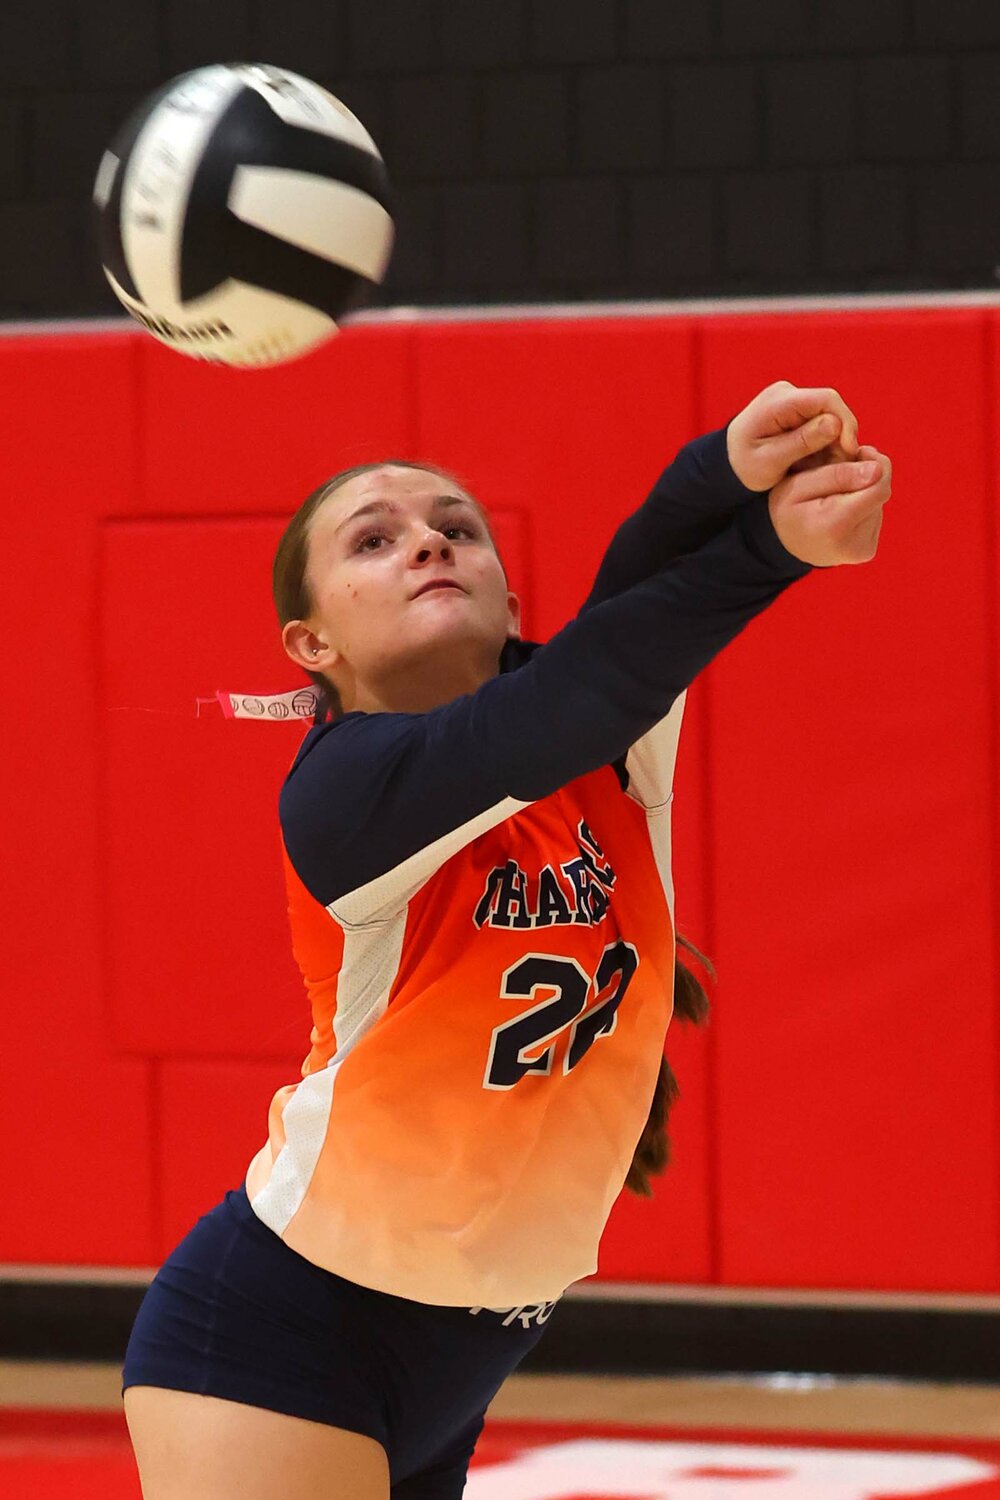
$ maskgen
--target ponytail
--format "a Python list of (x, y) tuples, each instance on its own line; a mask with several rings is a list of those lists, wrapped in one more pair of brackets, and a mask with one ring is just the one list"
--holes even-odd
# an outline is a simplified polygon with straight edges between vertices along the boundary
[[(667, 1130), (668, 1113), (681, 1092), (667, 1058), (662, 1056), (647, 1121), (636, 1147), (624, 1186), (636, 1196), (653, 1197), (653, 1189), (649, 1178), (664, 1172), (670, 1160), (670, 1142)], [(710, 1009), (707, 993), (692, 971), (675, 960), (674, 1015), (684, 1021), (699, 1025), (706, 1024)], [(717, 977), (713, 965), (694, 945), (678, 933), (677, 945), (686, 949), (696, 957), (715, 982)]]

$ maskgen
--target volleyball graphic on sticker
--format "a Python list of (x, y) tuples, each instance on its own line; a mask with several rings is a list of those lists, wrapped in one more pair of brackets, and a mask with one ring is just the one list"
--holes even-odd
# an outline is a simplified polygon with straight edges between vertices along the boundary
[(93, 193), (102, 265), (111, 288), (128, 312), (162, 343), (194, 358), (246, 368), (269, 366), (302, 356), (336, 334), (341, 315), (361, 305), (386, 274), (394, 237), (390, 188), (382, 157), (362, 122), (334, 95), (301, 75), (266, 64), (219, 64), (199, 68), (171, 80), (145, 100), (126, 121), (100, 161)]

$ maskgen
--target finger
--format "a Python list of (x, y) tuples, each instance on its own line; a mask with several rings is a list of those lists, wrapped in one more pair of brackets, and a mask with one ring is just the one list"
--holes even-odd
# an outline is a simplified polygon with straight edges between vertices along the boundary
[(872, 560), (876, 553), (883, 522), (883, 506), (879, 505), (874, 513), (864, 517), (850, 533), (846, 543), (850, 561), (863, 563)]
[(858, 461), (873, 461), (878, 463), (882, 472), (880, 481), (886, 485), (887, 489), (886, 500), (891, 492), (891, 485), (893, 470), (892, 462), (887, 455), (870, 445), (860, 445), (858, 451)]
[[(804, 481), (811, 481), (814, 491), (818, 479), (829, 492), (812, 495), (812, 504), (805, 507), (807, 512), (815, 511), (815, 522), (836, 550), (836, 560), (841, 563), (858, 563), (870, 560), (875, 555), (884, 506), (891, 492), (890, 477), (887, 466), (873, 460), (863, 462), (828, 466), (827, 470), (813, 471), (784, 482), (778, 490), (788, 490), (781, 505), (794, 504), (793, 485), (802, 493), (805, 489)], [(881, 471), (872, 483), (864, 484), (866, 472)], [(834, 488), (838, 483), (846, 485), (842, 490)]]
[(819, 455), (834, 444), (839, 444), (841, 423), (838, 417), (829, 413), (820, 413), (809, 421), (777, 435), (767, 437), (759, 442), (757, 451), (776, 467), (785, 472), (800, 468), (815, 466), (822, 461)]
[(788, 430), (802, 425), (815, 416), (826, 413), (839, 417), (841, 424), (840, 440), (845, 452), (852, 457), (856, 454), (858, 445), (858, 426), (856, 417), (837, 391), (832, 388), (793, 388), (777, 402), (769, 414), (775, 425), (775, 430)]
[(845, 450), (839, 438), (827, 446), (803, 458), (788, 466), (786, 473), (795, 473), (807, 469), (821, 467), (828, 464), (851, 461), (856, 455), (850, 454)]
[(845, 561), (857, 563), (869, 561), (875, 556), (884, 516), (884, 507), (891, 493), (889, 473), (884, 473), (880, 481), (869, 489), (841, 499), (838, 521)]
[(787, 472), (791, 474), (810, 469), (847, 461), (876, 460), (891, 472), (892, 466), (886, 455), (870, 445), (860, 445), (855, 455), (849, 455), (845, 451), (839, 439), (827, 447), (789, 466)]
[(877, 485), (883, 477), (884, 470), (880, 458), (856, 462), (839, 462), (801, 471), (782, 482), (782, 498), (787, 503), (803, 503), (834, 496), (852, 495)]

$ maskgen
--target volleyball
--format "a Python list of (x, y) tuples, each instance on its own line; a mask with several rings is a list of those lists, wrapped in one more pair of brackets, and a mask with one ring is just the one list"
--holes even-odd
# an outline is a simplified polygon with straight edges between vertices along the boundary
[(151, 95), (128, 118), (100, 160), (93, 193), (101, 260), (109, 285), (128, 312), (162, 343), (193, 358), (247, 368), (275, 365), (307, 353), (338, 332), (338, 318), (362, 304), (387, 271), (394, 235), (390, 186), (382, 157), (365, 127), (339, 99), (314, 82), (282, 68), (259, 64), (216, 64), (176, 76)]

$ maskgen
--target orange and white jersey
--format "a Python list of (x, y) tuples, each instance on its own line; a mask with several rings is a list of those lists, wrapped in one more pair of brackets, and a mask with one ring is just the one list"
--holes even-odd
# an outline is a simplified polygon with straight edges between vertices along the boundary
[(310, 996), (314, 1025), (301, 1080), (278, 1091), (270, 1106), (268, 1139), (247, 1170), (247, 1191), (255, 1213), (306, 1259), (362, 1285), (431, 1304), (507, 1308), (547, 1302), (596, 1269), (599, 1240), (647, 1118), (672, 1006), (674, 963), (669, 807), (685, 689), (705, 664), (789, 584), (811, 570), (781, 547), (763, 497), (745, 490), (729, 469), (722, 431), (683, 448), (645, 503), (615, 534), (590, 597), (576, 618), (545, 645), (508, 640), (494, 676), (474, 692), (424, 714), (352, 712), (309, 731), (282, 789), (280, 803), (293, 947)]

